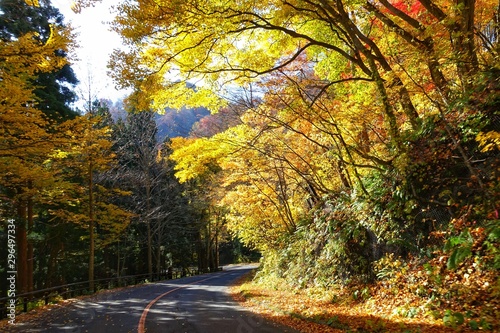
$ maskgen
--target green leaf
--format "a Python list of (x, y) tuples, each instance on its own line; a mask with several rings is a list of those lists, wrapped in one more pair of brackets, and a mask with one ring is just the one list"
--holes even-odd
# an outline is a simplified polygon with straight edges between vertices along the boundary
[(457, 267), (461, 262), (472, 254), (471, 247), (472, 246), (466, 246), (464, 247), (460, 247), (454, 250), (450, 256), (447, 263), (447, 268), (451, 270), (456, 269)]
[(479, 324), (476, 322), (478, 321), (472, 320), (469, 323), (469, 327), (474, 330), (478, 330), (479, 328)]
[(454, 327), (459, 326), (463, 324), (465, 320), (464, 315), (458, 312), (452, 312), (451, 310), (447, 310), (443, 318), (443, 322), (445, 326)]
[(488, 240), (493, 242), (494, 241), (500, 241), (500, 228), (497, 227), (492, 229), (488, 236)]
[(463, 314), (458, 312), (454, 312), (456, 313), (453, 313), (454, 321), (456, 325), (461, 325), (465, 322)]

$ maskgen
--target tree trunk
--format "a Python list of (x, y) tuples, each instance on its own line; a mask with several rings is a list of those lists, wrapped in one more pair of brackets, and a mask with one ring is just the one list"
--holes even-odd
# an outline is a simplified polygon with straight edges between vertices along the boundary
[(152, 280), (153, 270), (153, 258), (152, 256), (153, 250), (151, 224), (150, 220), (151, 206), (150, 200), (151, 192), (151, 187), (149, 175), (149, 171), (146, 169), (146, 213), (147, 235), (147, 253), (148, 271), (149, 279)]
[[(391, 104), (386, 85), (380, 74), (377, 64), (378, 62), (386, 72), (392, 71), (392, 69), (379, 49), (376, 44), (361, 31), (352, 19), (351, 15), (347, 12), (341, 1), (335, 1), (336, 8), (332, 7), (327, 0), (321, 0), (321, 4), (326, 10), (335, 20), (333, 24), (343, 26), (347, 34), (350, 36), (353, 48), (365, 56), (368, 65), (367, 67), (379, 93), (381, 102), (382, 102), (385, 125), (389, 134), (392, 145), (396, 152), (400, 153), (403, 148), (397, 123), (397, 119), (392, 105)], [(391, 84), (398, 89), (404, 111), (410, 119), (416, 115), (409, 96), (404, 95), (408, 93), (402, 84), (401, 80), (396, 79)]]
[[(117, 262), (116, 267), (117, 277), (119, 278), (121, 276), (120, 259), (120, 241), (118, 241), (117, 244)], [(117, 281), (120, 283), (120, 280)]]
[(156, 272), (157, 278), (159, 278), (161, 271), (161, 266), (162, 268), (161, 261), (161, 245), (160, 239), (158, 239), (156, 253), (157, 253), (156, 264)]
[(215, 244), (214, 248), (215, 254), (214, 253), (215, 267), (217, 271), (218, 269), (220, 264), (219, 251), (219, 244), (218, 235), (219, 225), (217, 225), (217, 227), (215, 231)]
[(28, 291), (28, 256), (27, 233), (26, 224), (27, 212), (26, 205), (20, 198), (17, 207), (17, 213), (18, 217), (16, 234), (17, 246), (17, 290), (18, 293), (23, 293)]
[[(34, 276), (34, 249), (33, 242), (28, 240), (27, 245), (27, 289), (29, 292), (33, 291), (34, 285), (33, 274)], [(32, 232), (34, 224), (34, 217), (33, 206), (34, 204), (31, 194), (27, 202), (27, 212), (28, 232)], [(30, 181), (27, 188), (32, 188), (32, 182)]]
[(198, 242), (197, 240), (198, 246), (198, 261), (199, 271), (202, 272), (206, 272), (208, 269), (207, 257), (205, 245), (202, 238), (201, 231), (198, 231)]
[(93, 194), (93, 176), (92, 174), (93, 170), (92, 163), (89, 163), (89, 197), (88, 195), (89, 201), (89, 240), (90, 244), (89, 249), (89, 266), (88, 270), (89, 288), (92, 293), (95, 287), (94, 282), (94, 255), (95, 251), (94, 228), (94, 217)]
[(430, 0), (420, 0), (420, 3), (435, 17), (440, 21), (449, 20), (450, 23), (447, 23), (447, 28), (452, 40), (452, 44), (458, 75), (463, 85), (464, 90), (470, 89), (471, 85), (471, 76), (477, 72), (479, 66), (479, 62), (477, 57), (474, 39), (474, 27), (475, 5), (475, 0), (458, 0), (455, 6), (455, 13), (451, 19), (438, 7)]
[(458, 72), (465, 90), (468, 91), (471, 87), (471, 79), (478, 69), (478, 58), (475, 50), (474, 33), (475, 0), (459, 0), (457, 3), (457, 22), (452, 25), (452, 33), (456, 34), (453, 43), (455, 53)]
[(59, 253), (63, 250), (63, 246), (59, 239), (57, 239), (56, 242), (52, 242), (46, 246), (50, 248), (47, 264), (47, 273), (45, 281), (45, 288), (49, 288), (57, 285), (55, 281), (56, 281), (57, 268), (57, 258)]
[(146, 219), (147, 233), (147, 262), (149, 278), (150, 280), (152, 279), (153, 269), (152, 249), (152, 236), (150, 222), (148, 218)]
[(212, 242), (211, 237), (211, 224), (209, 220), (208, 222), (207, 229), (207, 233), (205, 238), (205, 242), (206, 256), (207, 267), (209, 271), (213, 271), (212, 253), (212, 249), (211, 242)]

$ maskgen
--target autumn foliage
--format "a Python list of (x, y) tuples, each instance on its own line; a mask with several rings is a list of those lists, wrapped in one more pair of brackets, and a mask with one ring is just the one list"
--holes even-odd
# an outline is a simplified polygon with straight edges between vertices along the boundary
[[(308, 303), (296, 315), (339, 330), (383, 331), (397, 329), (372, 316), (377, 309), (396, 318), (428, 321), (427, 329), (498, 330), (500, 322), (498, 308), (500, 256), (499, 197), (500, 67), (499, 60), (499, 7), (496, 1), (397, 0), (355, 1), (350, 0), (194, 1), (127, 0), (118, 4), (113, 29), (121, 35), (128, 48), (114, 51), (109, 66), (118, 87), (134, 89), (127, 102), (133, 109), (160, 111), (170, 108), (205, 106), (215, 113), (199, 121), (189, 138), (174, 138), (163, 147), (174, 151), (157, 159), (174, 168), (178, 180), (186, 186), (184, 196), (196, 210), (195, 219), (202, 221), (197, 246), (208, 249), (201, 261), (205, 267), (216, 267), (218, 237), (229, 234), (263, 254), (259, 277), (264, 283), (277, 281), (301, 294), (313, 290), (320, 294), (352, 299), (342, 311), (353, 304), (368, 317), (353, 328), (329, 304), (325, 313), (307, 313)], [(13, 165), (20, 170), (10, 177), (18, 192), (10, 198), (21, 205), (39, 185), (29, 183), (33, 164), (40, 168), (41, 157), (54, 151), (45, 138), (50, 134), (39, 111), (28, 109), (30, 86), (23, 95), (24, 78), (56, 65), (58, 58), (38, 57), (50, 43), (32, 45), (32, 37), (28, 36), (2, 45), (4, 98), (3, 111), (6, 148), (2, 147), (4, 167)], [(152, 244), (151, 211), (150, 172), (142, 170), (146, 200), (142, 215), (148, 231), (148, 244)], [(25, 56), (39, 59), (34, 68), (21, 66), (16, 57), (24, 42), (39, 51)], [(32, 150), (23, 150), (25, 140), (35, 143)], [(149, 270), (153, 266), (151, 245), (148, 251)], [(92, 3), (78, 0), (75, 10)], [(25, 132), (18, 124), (29, 124), (33, 129)], [(26, 113), (32, 112), (32, 122), (27, 121)], [(360, 312), (348, 319), (355, 322)], [(89, 176), (81, 169), (77, 176)], [(103, 171), (109, 162), (102, 160)], [(11, 157), (19, 153), (26, 158)]]
[[(131, 47), (130, 52), (116, 52), (111, 60), (119, 83), (141, 90), (139, 101), (156, 108), (183, 103), (233, 110), (232, 125), (208, 136), (173, 141), (177, 175), (182, 182), (210, 179), (208, 185), (215, 194), (212, 205), (226, 209), (227, 228), (244, 242), (260, 250), (263, 256), (261, 276), (275, 276), (298, 288), (320, 287), (325, 289), (358, 286), (357, 297), (383, 303), (401, 316), (436, 317), (448, 326), (475, 329), (498, 328), (499, 319), (495, 299), (498, 295), (498, 133), (499, 127), (498, 4), (490, 1), (305, 1), (299, 0), (258, 3), (249, 1), (212, 2), (143, 1), (123, 3), (114, 27)], [(216, 115), (200, 124), (216, 123)], [(197, 82), (196, 90), (184, 82)]]

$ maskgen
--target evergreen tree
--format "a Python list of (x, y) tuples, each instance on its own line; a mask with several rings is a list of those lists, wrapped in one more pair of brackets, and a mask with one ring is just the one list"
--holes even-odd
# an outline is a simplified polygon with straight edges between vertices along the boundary
[[(28, 33), (35, 33), (33, 38), (38, 39), (39, 42), (44, 43), (49, 39), (51, 35), (52, 27), (64, 27), (63, 21), (63, 17), (59, 10), (51, 5), (50, 0), (43, 0), (39, 1), (39, 6), (30, 6), (23, 1), (13, 0), (0, 0), (0, 39), (5, 42), (14, 40)], [(66, 119), (75, 117), (78, 114), (70, 108), (68, 105), (76, 100), (76, 95), (71, 89), (79, 82), (69, 64), (60, 68), (47, 72), (39, 73), (32, 79), (36, 98), (35, 106), (51, 119), (58, 120)], [(55, 50), (56, 55), (63, 58), (67, 57), (66, 51), (60, 50)]]
[[(196, 237), (195, 228), (189, 204), (185, 195), (185, 186), (181, 185), (175, 177), (173, 162), (168, 159), (171, 152), (168, 139), (161, 144), (157, 141), (157, 127), (155, 121), (155, 113), (148, 111), (137, 112), (131, 111), (124, 121), (120, 120), (114, 126), (115, 145), (114, 149), (119, 161), (119, 167), (115, 171), (115, 178), (123, 188), (132, 192), (132, 196), (121, 198), (122, 206), (130, 207), (136, 215), (135, 223), (130, 227), (135, 231), (133, 239), (128, 239), (131, 248), (140, 249), (135, 253), (130, 255), (137, 259), (133, 264), (137, 272), (147, 271), (151, 274), (157, 274), (167, 269), (171, 266), (189, 266), (192, 262)], [(131, 266), (131, 262), (123, 264)]]

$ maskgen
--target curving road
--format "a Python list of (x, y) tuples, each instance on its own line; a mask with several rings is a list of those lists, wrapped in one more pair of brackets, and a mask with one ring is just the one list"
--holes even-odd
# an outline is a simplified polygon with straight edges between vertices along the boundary
[(256, 266), (236, 266), (225, 269), (221, 272), (138, 286), (100, 294), (60, 307), (45, 311), (35, 317), (23, 321), (23, 316), (17, 316), (16, 325), (7, 327), (7, 332), (39, 332), (104, 333), (108, 332), (117, 333), (125, 332), (150, 333), (182, 333), (186, 332), (213, 333), (224, 333), (297, 332), (292, 329), (268, 321), (240, 307), (227, 292), (227, 287), (235, 280)]

